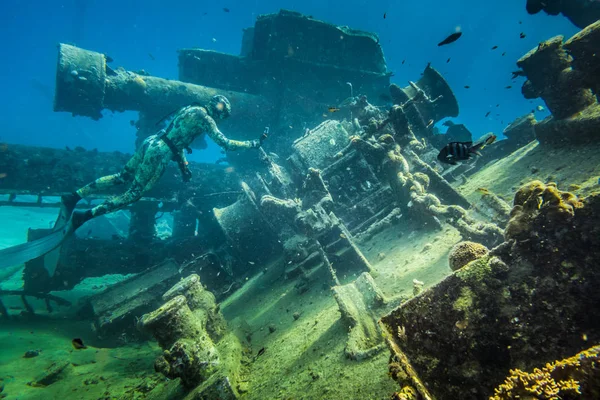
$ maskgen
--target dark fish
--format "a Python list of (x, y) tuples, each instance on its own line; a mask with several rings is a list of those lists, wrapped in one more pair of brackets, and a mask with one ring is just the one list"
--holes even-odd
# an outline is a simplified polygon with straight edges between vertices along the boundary
[(154, 61), (155, 59), (155, 58), (152, 53), (148, 53), (149, 58)]
[(520, 38), (523, 39), (527, 36), (522, 32), (520, 34)]
[(524, 72), (525, 71), (519, 70), (512, 72), (512, 76), (511, 79), (515, 79), (520, 76), (526, 76)]
[(404, 65), (406, 60), (403, 60), (402, 63), (402, 65)]
[(463, 87), (466, 89), (470, 89), (470, 86), (467, 85)]
[(502, 56), (505, 56), (506, 54), (506, 52), (504, 52), (503, 51)]
[(494, 46), (490, 49), (493, 50), (494, 50), (498, 48), (498, 46)]
[(77, 350), (83, 349), (87, 349), (87, 346), (85, 346), (81, 338), (74, 338), (71, 343), (72, 343), (72, 346)]
[(386, 19), (386, 13), (383, 14), (383, 19)]
[(499, 107), (500, 104), (497, 104), (496, 107)]
[(505, 89), (510, 89), (513, 87), (509, 85), (510, 86), (506, 86)]
[(441, 46), (449, 44), (454, 42), (459, 39), (462, 35), (462, 32), (456, 32), (450, 35), (438, 44), (438, 46)]
[(330, 106), (329, 108), (328, 106), (328, 110), (331, 114), (332, 113), (340, 111), (340, 109), (336, 107), (332, 106)]
[(452, 142), (446, 145), (438, 154), (437, 159), (441, 162), (453, 165), (457, 165), (457, 161), (462, 161), (470, 159), (473, 154), (480, 155), (479, 150), (483, 149), (485, 146), (494, 142), (497, 137), (491, 133), (486, 135), (485, 135), (475, 144), (472, 142)]
[(447, 63), (449, 63), (451, 59), (452, 58), (448, 58), (447, 61)]
[(489, 116), (491, 112), (489, 110), (485, 115), (485, 117), (488, 117)]
[(105, 54), (104, 56), (106, 61), (106, 63), (110, 63), (114, 61), (113, 58), (108, 55)]
[(223, 11), (227, 13), (231, 12), (230, 11), (230, 9), (228, 8), (223, 8)]

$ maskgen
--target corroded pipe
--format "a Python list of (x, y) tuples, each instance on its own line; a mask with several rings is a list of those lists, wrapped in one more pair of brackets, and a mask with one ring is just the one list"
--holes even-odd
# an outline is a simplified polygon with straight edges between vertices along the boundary
[(102, 117), (101, 110), (122, 111), (131, 110), (142, 111), (150, 115), (165, 115), (183, 106), (195, 103), (204, 104), (214, 95), (222, 94), (228, 97), (233, 107), (232, 117), (221, 124), (225, 132), (239, 133), (243, 138), (249, 137), (255, 138), (269, 122), (273, 121), (276, 114), (274, 105), (264, 97), (240, 92), (223, 90), (145, 75), (127, 71), (122, 68), (114, 70), (107, 66), (107, 59), (105, 55), (66, 44), (59, 44), (54, 110), (70, 112), (74, 115), (86, 116), (96, 120)]

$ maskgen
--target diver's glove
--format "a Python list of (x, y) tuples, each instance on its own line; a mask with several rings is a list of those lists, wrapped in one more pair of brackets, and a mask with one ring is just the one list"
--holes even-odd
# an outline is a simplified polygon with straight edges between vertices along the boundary
[(269, 131), (269, 127), (266, 127), (263, 133), (260, 137), (260, 138), (256, 140), (252, 140), (252, 147), (255, 148), (260, 148), (265, 140), (267, 139)]

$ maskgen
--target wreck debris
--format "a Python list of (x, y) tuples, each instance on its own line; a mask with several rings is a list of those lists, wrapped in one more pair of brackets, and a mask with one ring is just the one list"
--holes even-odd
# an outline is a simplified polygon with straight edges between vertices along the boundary
[(369, 273), (363, 272), (354, 282), (341, 286), (334, 286), (332, 289), (344, 322), (349, 326), (349, 334), (347, 343), (344, 351), (346, 356), (354, 360), (362, 360), (370, 357), (383, 349), (385, 345), (382, 340), (381, 332), (377, 323), (372, 316), (378, 309), (382, 309), (386, 302), (382, 292), (377, 287), (373, 279)]
[(146, 314), (139, 320), (138, 325), (140, 329), (151, 332), (165, 352), (155, 361), (155, 369), (170, 378), (180, 377), (184, 386), (193, 387), (207, 380), (217, 369), (219, 365), (219, 355), (212, 341), (206, 332), (204, 324), (188, 307), (186, 297), (178, 295), (150, 314)]
[(236, 113), (229, 123), (237, 131), (258, 130), (267, 125), (273, 111), (273, 105), (263, 97), (242, 92), (223, 90), (177, 81), (168, 80), (148, 75), (142, 75), (122, 69), (113, 70), (107, 66), (105, 56), (99, 53), (60, 43), (59, 50), (54, 110), (71, 112), (75, 115), (87, 116), (97, 120), (102, 117), (101, 111), (106, 108), (115, 111), (137, 110), (153, 116), (157, 120), (176, 109), (193, 103), (206, 104), (211, 97), (220, 93), (235, 101)]
[(268, 219), (264, 217), (259, 208), (255, 194), (245, 182), (241, 182), (242, 193), (236, 202), (226, 207), (220, 208), (214, 208), (213, 212), (218, 224), (228, 241), (231, 247), (235, 249), (236, 255), (243, 260), (258, 263), (266, 261), (276, 252), (280, 250), (278, 243), (274, 234), (275, 230), (273, 226)]
[[(264, 213), (269, 215), (271, 219), (281, 226), (280, 235), (291, 252), (290, 261), (294, 262), (293, 269), (285, 272), (288, 277), (293, 277), (303, 273), (301, 268), (304, 264), (311, 265), (316, 258), (329, 269), (333, 282), (339, 284), (338, 274), (359, 271), (371, 271), (371, 266), (355, 243), (355, 239), (333, 211), (335, 204), (319, 170), (310, 167), (298, 194), (303, 198), (295, 200), (281, 199), (272, 196), (266, 195), (261, 198), (260, 206)], [(301, 242), (302, 249), (298, 252), (298, 246)], [(336, 267), (334, 268), (331, 259), (335, 260)]]
[(575, 35), (563, 45), (563, 36), (557, 36), (541, 43), (520, 59), (517, 63), (527, 77), (522, 89), (524, 95), (527, 99), (542, 97), (553, 117), (535, 124), (535, 135), (541, 144), (555, 146), (567, 143), (581, 144), (595, 140), (600, 122), (600, 108), (596, 96), (599, 88), (597, 75), (598, 63), (596, 55), (600, 44), (600, 23), (596, 22)]
[(458, 103), (451, 89), (441, 74), (429, 65), (423, 70), (423, 76), (416, 82), (409, 82), (409, 86), (402, 88), (394, 84), (390, 85), (390, 94), (395, 105), (401, 106), (412, 131), (419, 138), (432, 136), (432, 132), (429, 129), (429, 121), (437, 122), (446, 117), (454, 117), (458, 116), (459, 110)]
[[(155, 369), (170, 378), (180, 378), (183, 385), (199, 398), (219, 398), (229, 400), (238, 398), (234, 377), (237, 378), (242, 354), (241, 346), (235, 335), (226, 331), (226, 325), (212, 294), (204, 290), (197, 275), (191, 275), (177, 284), (163, 295), (165, 299), (170, 299), (163, 306), (139, 319), (138, 329), (152, 333), (164, 351), (155, 361)], [(188, 306), (188, 300), (192, 307)]]
[(70, 361), (64, 360), (53, 362), (40, 376), (38, 376), (34, 381), (26, 383), (30, 386), (35, 387), (46, 387), (64, 378), (68, 371), (71, 365)]
[[(542, 97), (551, 113), (558, 119), (566, 118), (582, 110), (596, 101), (590, 90), (582, 87), (581, 82), (581, 73), (570, 68), (571, 63), (568, 55), (562, 44), (564, 36), (556, 36), (540, 44), (537, 48), (533, 49), (519, 60), (517, 64), (524, 72), (528, 79), (523, 86), (523, 94), (527, 99)], [(541, 64), (552, 66), (552, 68), (538, 69)]]
[(18, 296), (20, 297), (24, 307), (29, 314), (35, 314), (34, 310), (27, 300), (27, 297), (31, 297), (44, 300), (46, 307), (46, 311), (51, 314), (54, 310), (50, 302), (54, 302), (60, 306), (70, 306), (72, 303), (58, 296), (47, 293), (40, 293), (22, 290), (0, 290), (0, 315), (5, 318), (9, 318), (10, 316), (8, 311), (1, 300), (1, 296)]
[(387, 229), (392, 225), (396, 224), (400, 219), (402, 215), (400, 208), (394, 208), (388, 215), (376, 222), (371, 225), (363, 232), (356, 236), (356, 240), (361, 243), (363, 243), (373, 238), (376, 234), (381, 232)]
[[(600, 196), (596, 194), (581, 200), (550, 185), (533, 182), (522, 187), (515, 195), (514, 221), (507, 227), (507, 234), (512, 240), (463, 267), (419, 296), (411, 299), (380, 320), (393, 353), (407, 358), (401, 369), (413, 368), (437, 399), (476, 399), (492, 396), (495, 382), (502, 382), (509, 368), (531, 369), (563, 354), (581, 351), (588, 340), (597, 341), (597, 337), (589, 333), (599, 331), (600, 317), (595, 306), (600, 299), (593, 287), (600, 283), (600, 274), (595, 266), (599, 258)], [(399, 340), (396, 333), (401, 326), (407, 339)], [(556, 320), (569, 321), (569, 324), (548, 324)], [(586, 332), (584, 341), (580, 332)]]
[(216, 302), (215, 297), (212, 292), (206, 290), (200, 281), (200, 277), (196, 274), (192, 274), (177, 283), (162, 296), (163, 301), (168, 301), (179, 295), (183, 295), (186, 299), (189, 308), (206, 328), (209, 335), (214, 342), (218, 342), (225, 335), (227, 328), (227, 324)]

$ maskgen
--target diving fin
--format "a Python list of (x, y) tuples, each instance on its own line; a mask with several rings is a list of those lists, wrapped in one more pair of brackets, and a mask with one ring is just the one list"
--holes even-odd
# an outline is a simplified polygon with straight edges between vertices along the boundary
[(60, 227), (66, 226), (77, 204), (81, 198), (76, 192), (61, 196), (60, 210), (56, 221), (52, 229), (56, 229)]
[(59, 247), (75, 230), (70, 220), (69, 223), (65, 224), (62, 228), (54, 230), (53, 232), (39, 239), (3, 249), (0, 250), (0, 269), (21, 264), (44, 255)]

